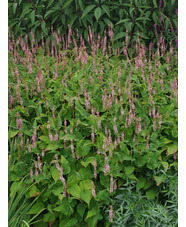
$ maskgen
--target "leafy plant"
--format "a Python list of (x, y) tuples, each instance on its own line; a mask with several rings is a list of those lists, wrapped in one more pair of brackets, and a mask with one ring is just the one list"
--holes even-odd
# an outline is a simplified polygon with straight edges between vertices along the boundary
[[(57, 32), (53, 31), (52, 42), (43, 38), (40, 46), (33, 32), (29, 49), (28, 39), (21, 37), (17, 40), (9, 36), (9, 150), (10, 192), (17, 187), (20, 180), (24, 177), (22, 185), (30, 185), (27, 191), (21, 193), (30, 201), (39, 194), (40, 196), (37, 201), (26, 213), (34, 219), (34, 226), (90, 226), (110, 226), (113, 220), (114, 204), (114, 196), (118, 194), (119, 188), (129, 180), (135, 181), (136, 188), (149, 199), (155, 200), (160, 197), (162, 188), (167, 179), (169, 169), (173, 176), (177, 171), (178, 134), (177, 129), (178, 86), (177, 77), (177, 50), (173, 48), (172, 44), (166, 45), (162, 35), (156, 45), (150, 44), (148, 50), (138, 39), (135, 48), (129, 49), (127, 42), (128, 36), (126, 35), (121, 49), (115, 42), (112, 27), (109, 27), (109, 35), (112, 43), (108, 42), (106, 35), (102, 39), (89, 28), (89, 46), (85, 46), (84, 36), (78, 37), (69, 26), (68, 36), (64, 38)], [(104, 210), (110, 208), (110, 219)], [(22, 208), (27, 201), (20, 202)], [(157, 205), (153, 209), (157, 211)]]

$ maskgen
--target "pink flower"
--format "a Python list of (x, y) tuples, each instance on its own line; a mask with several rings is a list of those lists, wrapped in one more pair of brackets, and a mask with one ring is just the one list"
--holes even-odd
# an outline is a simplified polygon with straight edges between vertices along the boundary
[(35, 175), (38, 176), (39, 176), (39, 174), (37, 168), (37, 162), (35, 162)]
[(92, 124), (92, 133), (91, 134), (92, 144), (94, 144), (94, 129)]
[(111, 207), (109, 211), (109, 220), (112, 224), (113, 220), (113, 208), (111, 204)]
[(27, 139), (27, 144), (29, 153), (31, 153), (31, 149), (29, 143), (29, 139)]
[(95, 157), (94, 164), (94, 176), (95, 180), (97, 177), (96, 169), (97, 165), (96, 159)]
[(73, 140), (71, 138), (71, 150), (73, 157), (74, 158), (75, 158), (74, 149)]
[(58, 136), (57, 129), (56, 131), (55, 129), (56, 133), (54, 137), (54, 141), (57, 141), (58, 140)]
[(96, 197), (95, 188), (93, 181), (91, 181), (92, 187), (92, 194), (94, 197), (95, 198)]
[(31, 180), (33, 183), (33, 172), (31, 167), (30, 169), (30, 174)]
[(34, 132), (32, 138), (32, 143), (34, 149), (36, 146), (36, 130), (34, 125)]
[(124, 131), (122, 131), (122, 136), (121, 140), (124, 141)]
[(37, 155), (38, 161), (38, 166), (41, 174), (42, 172), (42, 168), (41, 167), (42, 165), (40, 161), (40, 157), (38, 153)]
[(97, 154), (100, 155), (100, 151), (98, 146)]

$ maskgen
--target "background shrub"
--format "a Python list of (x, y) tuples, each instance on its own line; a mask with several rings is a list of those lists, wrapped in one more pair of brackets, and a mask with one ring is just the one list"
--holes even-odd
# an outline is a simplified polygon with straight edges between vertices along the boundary
[(128, 32), (129, 37), (128, 41), (128, 45), (132, 45), (137, 40), (138, 32), (145, 45), (148, 46), (151, 41), (155, 44), (161, 33), (166, 37), (166, 43), (171, 41), (177, 46), (177, 23), (178, 19), (177, 15), (178, 5), (178, 0), (172, 0), (168, 1), (164, 0), (156, 1), (158, 0), (121, 0), (117, 1), (107, 0), (96, 0), (92, 1), (88, 0), (61, 0), (57, 1), (53, 0), (23, 0), (9, 0), (9, 27), (16, 37), (22, 34), (23, 36), (28, 32), (30, 40), (31, 38), (31, 28), (39, 43), (43, 32), (43, 36), (52, 38), (51, 33), (51, 27), (56, 31), (60, 31), (61, 34), (67, 35), (68, 27), (69, 24), (75, 33), (75, 29), (78, 29), (80, 34), (82, 34), (87, 42), (88, 40), (88, 35), (89, 25), (97, 33), (103, 36), (106, 29), (107, 31), (108, 24), (112, 24), (115, 36), (115, 40), (120, 47), (122, 46), (122, 38), (126, 36), (126, 29)]

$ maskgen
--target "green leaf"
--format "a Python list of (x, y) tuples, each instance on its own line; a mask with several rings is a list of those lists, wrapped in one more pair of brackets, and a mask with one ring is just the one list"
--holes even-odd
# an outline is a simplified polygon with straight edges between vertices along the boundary
[(130, 19), (125, 19), (121, 20), (114, 25), (116, 25), (130, 21)]
[(27, 197), (25, 198), (29, 198), (34, 197), (40, 194), (40, 192), (38, 188), (34, 185), (32, 185), (30, 189), (26, 192), (25, 196)]
[(52, 178), (56, 181), (59, 179), (60, 175), (59, 171), (56, 167), (52, 166), (50, 170), (51, 174), (52, 174)]
[(27, 173), (27, 166), (29, 165), (23, 162), (20, 162), (16, 163), (16, 164), (14, 168), (14, 172), (19, 176), (25, 176)]
[(44, 214), (43, 222), (51, 222), (55, 221), (55, 215), (49, 212), (46, 214)]
[(77, 224), (78, 220), (75, 218), (71, 218), (64, 226), (64, 227), (68, 227), (72, 226), (73, 227)]
[(170, 146), (169, 144), (168, 151), (168, 155), (172, 155), (174, 153), (178, 151), (178, 149), (177, 144), (171, 144)]
[(153, 189), (148, 189), (150, 190), (146, 191), (146, 195), (148, 200), (154, 200), (155, 198), (158, 194), (157, 190), (155, 188), (151, 188)]
[(109, 8), (107, 5), (103, 5), (100, 7), (102, 7), (106, 14), (110, 17), (110, 13)]
[(17, 5), (17, 3), (13, 3), (13, 13), (15, 16)]
[(69, 217), (73, 214), (74, 210), (73, 209), (68, 201), (68, 200), (66, 197), (62, 199), (62, 205), (59, 206), (53, 209), (53, 210), (61, 213)]
[(136, 188), (139, 190), (144, 187), (146, 182), (145, 178), (140, 178), (136, 185)]
[(35, 10), (33, 10), (30, 15), (31, 20), (32, 24), (35, 22)]
[(167, 162), (161, 161), (161, 163), (165, 169), (165, 173), (168, 169), (169, 165)]
[(9, 138), (13, 138), (14, 137), (18, 134), (19, 130), (14, 131), (10, 130), (12, 131), (9, 131)]
[(41, 212), (41, 210), (44, 210), (45, 206), (42, 202), (38, 201), (39, 202), (35, 202), (37, 203), (33, 205), (29, 211), (28, 214), (35, 214)]
[(50, 141), (49, 136), (40, 136), (39, 138), (40, 140), (45, 142), (50, 143)]
[(158, 7), (157, 2), (157, 0), (153, 0), (153, 3), (155, 7)]
[(82, 15), (81, 19), (85, 17), (96, 5), (92, 4), (94, 5), (90, 5), (85, 8)]
[(80, 140), (77, 144), (77, 149), (79, 152), (79, 157), (85, 157), (89, 152), (92, 146), (92, 142), (89, 140)]
[(83, 11), (84, 8), (82, 0), (79, 0), (79, 5), (82, 11)]
[(98, 211), (95, 207), (90, 210), (88, 212), (85, 220), (97, 214), (98, 212)]
[(125, 32), (122, 32), (118, 33), (115, 37), (114, 35), (114, 39), (115, 41), (122, 38), (126, 36), (126, 33)]
[(125, 167), (125, 171), (126, 175), (129, 175), (133, 173), (134, 171), (134, 167), (132, 166), (127, 166), (129, 167)]
[(81, 190), (90, 190), (91, 192), (92, 188), (92, 185), (91, 180), (88, 179), (86, 180), (81, 181), (79, 185), (80, 185)]
[(51, 6), (54, 1), (55, 0), (49, 0), (48, 3), (47, 8), (45, 9), (47, 9)]
[(74, 0), (67, 0), (64, 5), (63, 8), (64, 9)]
[(100, 201), (99, 200), (103, 201), (107, 206), (110, 202), (110, 193), (105, 189), (106, 190), (102, 190), (98, 192), (96, 196), (96, 200)]
[(77, 211), (78, 213), (81, 217), (83, 220), (83, 216), (85, 212), (87, 206), (84, 204), (83, 203), (79, 203), (77, 207)]
[(87, 161), (81, 161), (81, 164), (85, 167), (86, 167), (91, 163), (93, 166), (94, 164), (95, 157), (89, 157), (85, 160)]
[(59, 147), (59, 145), (54, 143), (52, 143), (48, 145), (45, 150), (47, 151), (52, 150), (57, 150)]
[(138, 21), (140, 21), (143, 20), (141, 21), (146, 20), (152, 21), (148, 18), (144, 17), (139, 17), (135, 20)]
[(174, 4), (175, 0), (171, 0), (171, 6)]
[(42, 30), (46, 36), (47, 34), (48, 36), (48, 31), (46, 27), (46, 23), (45, 22), (41, 22), (41, 26)]
[(97, 7), (94, 12), (95, 17), (97, 21), (98, 21), (101, 15), (101, 8), (99, 7)]
[(65, 175), (69, 173), (70, 173), (71, 169), (69, 163), (65, 158), (64, 156), (61, 156), (61, 163), (63, 170), (63, 175)]
[(78, 184), (76, 183), (69, 185), (69, 189), (68, 187), (67, 191), (70, 192), (71, 195), (75, 197), (80, 198), (80, 194), (81, 190)]
[(165, 181), (166, 177), (166, 175), (163, 175), (159, 176), (154, 176), (154, 180), (156, 181), (156, 185), (158, 186), (163, 182)]
[(78, 221), (76, 218), (71, 218), (69, 221), (69, 218), (63, 218), (59, 225), (59, 227), (68, 227), (72, 226), (72, 227), (76, 226), (76, 225)]
[(33, 10), (31, 8), (30, 10), (31, 4), (30, 4), (26, 6), (25, 6), (20, 16), (20, 18), (25, 18), (23, 17), (31, 11)]
[(82, 200), (83, 200), (89, 205), (92, 195), (91, 191), (87, 190), (84, 190), (80, 192), (80, 196)]

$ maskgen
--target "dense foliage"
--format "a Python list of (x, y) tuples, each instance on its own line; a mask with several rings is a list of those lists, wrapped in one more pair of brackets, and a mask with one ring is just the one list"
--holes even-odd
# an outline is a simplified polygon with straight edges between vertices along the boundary
[[(115, 196), (121, 194), (120, 188), (127, 182), (134, 181), (136, 189), (149, 200), (157, 200), (162, 204), (166, 203), (167, 197), (162, 194), (162, 186), (170, 176), (177, 174), (177, 153), (178, 149), (177, 116), (178, 96), (177, 83), (177, 52), (172, 45), (165, 45), (165, 39), (161, 36), (156, 49), (150, 44), (149, 48), (145, 48), (138, 37), (135, 46), (130, 53), (127, 47), (127, 35), (124, 41), (121, 54), (119, 48), (114, 49), (114, 43), (112, 29), (108, 28), (112, 45), (108, 44), (106, 34), (102, 40), (89, 30), (91, 52), (88, 51), (82, 36), (72, 37), (73, 32), (70, 28), (66, 39), (62, 38), (60, 34), (53, 32), (53, 40), (51, 44), (42, 40), (42, 45), (39, 46), (33, 33), (31, 47), (20, 37), (15, 41), (13, 36), (9, 38), (9, 82), (8, 86), (9, 96), (9, 200), (16, 194), (20, 194), (20, 189), (25, 188), (24, 197), (30, 204), (36, 196), (34, 204), (28, 212), (25, 221), (34, 220), (34, 226), (49, 226), (69, 226), (110, 226), (114, 219)], [(109, 213), (104, 211), (109, 209)]]
[(115, 38), (120, 46), (122, 46), (121, 38), (125, 37), (127, 29), (129, 35), (128, 44), (130, 45), (137, 40), (137, 32), (139, 31), (140, 35), (143, 34), (143, 41), (147, 46), (152, 40), (155, 44), (161, 31), (168, 42), (172, 41), (172, 43), (177, 45), (177, 33), (178, 19), (177, 15), (178, 5), (178, 0), (172, 0), (168, 1), (164, 0), (124, 0), (115, 1), (111, 0), (74, 0), (76, 1), (68, 0), (61, 0), (57, 1), (53, 0), (9, 0), (9, 28), (16, 36), (28, 34), (31, 40), (31, 28), (36, 35), (38, 41), (40, 41), (42, 36), (41, 30), (43, 33), (44, 37), (49, 37), (52, 39), (51, 25), (55, 31), (59, 31), (63, 34), (67, 34), (68, 26), (71, 26), (72, 30), (78, 29), (80, 33), (84, 35), (85, 41), (88, 41), (88, 34), (89, 26), (102, 36), (107, 28), (108, 24), (112, 24), (114, 30)]

